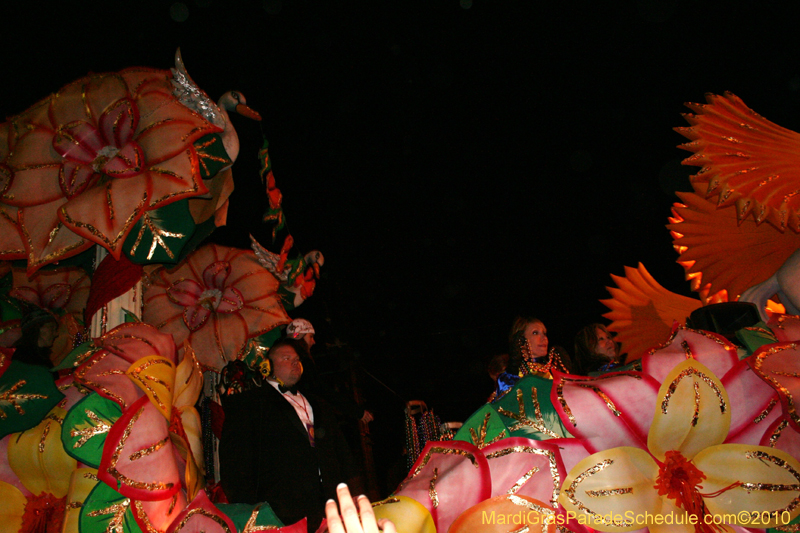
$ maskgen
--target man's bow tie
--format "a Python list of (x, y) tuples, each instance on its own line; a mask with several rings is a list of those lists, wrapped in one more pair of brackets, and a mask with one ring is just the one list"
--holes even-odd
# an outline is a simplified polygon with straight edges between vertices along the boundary
[(296, 395), (298, 391), (297, 389), (297, 385), (295, 385), (290, 387), (286, 387), (280, 384), (278, 386), (280, 392), (282, 393), (291, 392), (291, 393)]

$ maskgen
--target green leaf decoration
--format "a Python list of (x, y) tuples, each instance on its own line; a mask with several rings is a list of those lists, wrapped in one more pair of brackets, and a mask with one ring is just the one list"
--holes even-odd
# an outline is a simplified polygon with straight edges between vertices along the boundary
[(127, 323), (136, 323), (141, 322), (141, 319), (133, 312), (123, 308), (122, 310), (124, 315), (124, 322)]
[(216, 504), (219, 510), (226, 515), (233, 521), (237, 531), (245, 531), (246, 527), (248, 531), (252, 531), (259, 527), (274, 527), (279, 528), (285, 525), (280, 520), (266, 501), (256, 505), (244, 504)]
[(281, 329), (277, 327), (257, 337), (251, 339), (250, 343), (251, 349), (243, 359), (247, 366), (257, 371), (259, 365), (264, 358), (264, 354), (272, 345), (276, 341), (281, 337)]
[(52, 369), (53, 372), (79, 366), (84, 361), (94, 353), (95, 344), (91, 341), (87, 341), (74, 348), (59, 364)]
[(95, 392), (82, 399), (73, 406), (67, 414), (62, 425), (62, 441), (65, 450), (70, 456), (83, 463), (94, 468), (99, 467), (107, 434), (115, 422), (121, 417), (122, 411), (118, 404), (111, 400), (105, 398)]
[(139, 264), (164, 263), (175, 264), (180, 257), (183, 249), (194, 233), (195, 225), (188, 206), (188, 199), (174, 202), (155, 210), (145, 212), (133, 227), (122, 248), (132, 262)]
[(232, 161), (225, 150), (220, 134), (213, 133), (202, 137), (195, 142), (194, 146), (197, 152), (199, 163), (201, 176), (204, 180), (213, 177), (223, 168), (231, 165)]
[(509, 431), (509, 436), (517, 436), (541, 440), (570, 436), (563, 426), (557, 412), (553, 406), (551, 400), (552, 380), (546, 379), (536, 376), (526, 376), (516, 383), (514, 387), (500, 399), (491, 404), (502, 418)]
[(458, 440), (468, 442), (480, 448), (482, 448), (498, 440), (509, 437), (509, 432), (502, 418), (490, 404), (485, 404), (468, 419), (455, 435), (454, 440)]
[(98, 483), (87, 497), (80, 512), (79, 525), (79, 533), (142, 533), (141, 529), (135, 520), (132, 509), (133, 501), (123, 496), (104, 483)]
[(23, 363), (12, 360), (10, 365), (0, 378), (0, 439), (11, 433), (21, 432), (36, 426), (52, 408), (65, 397), (57, 388), (52, 375), (46, 367)]
[(195, 230), (192, 236), (184, 245), (177, 262), (183, 261), (190, 253), (200, 246), (200, 245), (217, 227), (213, 216), (211, 218), (200, 224), (195, 226)]
[(736, 331), (736, 337), (747, 350), (746, 356), (752, 355), (756, 350), (765, 345), (778, 342), (777, 338), (763, 321), (755, 324), (753, 326), (744, 328)]
[(500, 398), (486, 404), (468, 418), (454, 439), (469, 442), (481, 448), (499, 439), (511, 437), (522, 437), (540, 440), (570, 436), (563, 426), (550, 398), (553, 381), (536, 376), (526, 376), (520, 380)]

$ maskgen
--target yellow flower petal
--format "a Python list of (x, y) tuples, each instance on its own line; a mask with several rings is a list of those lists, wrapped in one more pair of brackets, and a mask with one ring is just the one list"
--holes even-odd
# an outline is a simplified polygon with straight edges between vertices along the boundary
[(411, 533), (436, 533), (436, 528), (433, 520), (427, 509), (415, 500), (409, 497), (400, 495), (391, 497), (385, 500), (373, 503), (373, 510), (377, 519), (386, 518), (390, 520), (395, 524), (399, 531)]
[(8, 445), (8, 456), (9, 464), (24, 486), (33, 494), (49, 493), (58, 498), (66, 497), (72, 472), (78, 463), (64, 451), (61, 439), (61, 427), (66, 411), (58, 407), (54, 407), (37, 426), (24, 432), (12, 435)]
[(678, 451), (690, 461), (697, 453), (705, 448), (722, 443), (727, 435), (730, 427), (730, 405), (727, 393), (718, 378), (706, 367), (694, 359), (687, 359), (674, 367), (667, 376), (658, 392), (655, 416), (648, 435), (648, 447), (653, 456), (662, 461), (667, 451), (674, 450)]
[[(718, 515), (738, 515), (738, 521), (729, 520), (725, 522), (741, 525), (754, 524), (754, 514), (742, 520), (741, 512), (757, 513), (759, 519), (769, 517), (771, 521), (760, 520), (760, 525), (752, 527), (773, 527), (786, 524), (800, 513), (800, 462), (785, 452), (772, 448), (739, 444), (724, 444), (705, 449), (696, 455), (693, 462), (708, 478), (702, 483), (701, 493), (707, 494), (723, 490), (718, 496), (704, 498), (708, 511)], [(736, 488), (724, 490), (736, 482), (744, 483)]]
[(170, 422), (175, 380), (175, 368), (169, 359), (156, 355), (151, 355), (138, 360), (131, 365), (126, 372), (130, 379), (149, 397), (151, 401), (166, 419)]
[(636, 518), (646, 514), (655, 515), (662, 512), (662, 500), (654, 487), (654, 481), (658, 475), (658, 466), (647, 452), (638, 448), (628, 447), (618, 447), (594, 454), (579, 462), (566, 477), (560, 494), (559, 501), (567, 511), (575, 514), (584, 524), (601, 531), (617, 532), (632, 531), (642, 528), (642, 524), (636, 525)]
[(82, 505), (88, 495), (98, 482), (96, 469), (88, 468), (78, 468), (73, 471), (71, 478), (68, 492), (65, 512), (64, 525), (61, 533), (79, 533), (79, 518)]
[(187, 341), (184, 345), (184, 351), (183, 360), (178, 364), (175, 377), (175, 391), (173, 403), (174, 407), (180, 410), (183, 406), (192, 406), (196, 403), (203, 386), (203, 376), (190, 344)]
[(16, 532), (21, 528), (24, 511), (27, 500), (20, 490), (10, 484), (0, 481), (0, 524), (3, 524), (0, 528), (4, 531)]

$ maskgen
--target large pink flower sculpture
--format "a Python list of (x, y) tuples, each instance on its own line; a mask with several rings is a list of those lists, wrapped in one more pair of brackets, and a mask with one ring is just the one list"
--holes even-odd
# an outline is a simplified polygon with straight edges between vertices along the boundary
[[(76, 254), (97, 243), (108, 249), (118, 259), (124, 242), (134, 224), (149, 211), (181, 199), (203, 194), (208, 191), (200, 176), (197, 153), (192, 143), (203, 136), (220, 130), (173, 97), (169, 71), (134, 68), (115, 73), (91, 75), (73, 82), (0, 126), (0, 223), (7, 232), (0, 233), (0, 258), (11, 259), (27, 257), (29, 274), (44, 265)], [(20, 255), (20, 242), (24, 247), (24, 255)]]
[(153, 284), (145, 290), (144, 321), (155, 326), (161, 331), (173, 335), (179, 347), (188, 339), (202, 367), (219, 371), (227, 362), (246, 356), (249, 339), (264, 333), (279, 325), (290, 322), (277, 293), (279, 282), (271, 273), (260, 265), (253, 252), (214, 245), (207, 245), (195, 251), (180, 265), (172, 271), (161, 269), (152, 276)]
[(72, 314), (77, 319), (82, 321), (89, 293), (91, 282), (90, 278), (82, 268), (74, 267), (63, 267), (52, 270), (41, 271), (29, 278), (24, 269), (13, 268), (13, 287), (9, 294), (13, 297), (38, 307), (58, 314), (63, 313)]
[[(578, 514), (587, 513), (597, 529), (608, 531), (632, 530), (642, 523), (630, 522), (625, 510), (654, 515), (716, 515), (743, 509), (786, 510), (777, 520), (795, 516), (800, 496), (800, 470), (796, 454), (771, 447), (767, 441), (782, 418), (778, 394), (744, 361), (738, 361), (734, 347), (719, 335), (679, 328), (666, 343), (644, 355), (642, 372), (618, 372), (595, 378), (581, 378), (560, 374), (555, 377), (552, 398), (566, 427), (586, 450), (571, 449), (560, 454), (570, 472), (562, 487), (561, 504)], [(676, 526), (663, 529), (648, 523), (651, 531), (694, 531), (694, 527)], [(615, 519), (602, 521), (610, 512)]]

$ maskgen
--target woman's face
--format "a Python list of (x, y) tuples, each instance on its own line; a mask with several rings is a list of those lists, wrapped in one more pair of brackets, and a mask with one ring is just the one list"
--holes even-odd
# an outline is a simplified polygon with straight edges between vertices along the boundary
[(532, 354), (535, 358), (546, 356), (548, 352), (548, 340), (545, 326), (540, 322), (532, 322), (527, 325), (524, 331), (524, 335), (527, 341)]
[(597, 341), (596, 352), (610, 359), (616, 359), (617, 354), (616, 351), (616, 346), (610, 334), (605, 330), (597, 327), (596, 331)]

